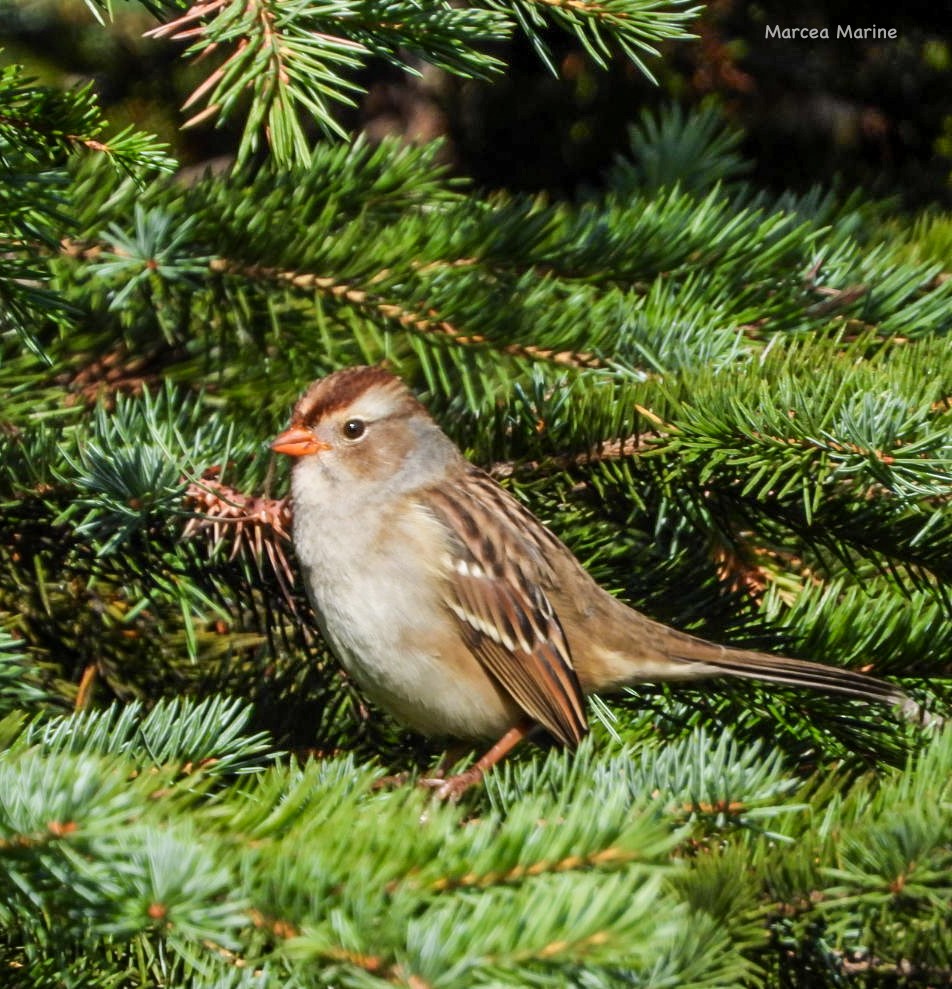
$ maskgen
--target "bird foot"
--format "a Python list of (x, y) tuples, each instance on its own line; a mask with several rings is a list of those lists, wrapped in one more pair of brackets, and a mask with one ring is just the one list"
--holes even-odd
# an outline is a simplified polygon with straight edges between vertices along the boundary
[[(445, 753), (430, 771), (430, 779), (418, 781), (418, 785), (434, 788), (442, 783), (451, 767), (459, 760), (466, 750), (460, 747), (456, 747)], [(403, 786), (409, 783), (413, 777), (413, 772), (401, 772), (383, 777), (372, 784), (371, 789), (378, 790), (396, 788)]]
[(420, 785), (432, 788), (437, 799), (455, 802), (470, 787), (482, 781), (486, 773), (497, 763), (520, 741), (536, 729), (532, 723), (526, 722), (509, 729), (498, 742), (469, 768), (458, 774), (441, 779), (428, 778), (420, 781)]
[(465, 791), (482, 780), (485, 771), (480, 766), (474, 766), (464, 772), (444, 778), (431, 777), (420, 779), (419, 785), (433, 790), (435, 797), (440, 800), (446, 800), (450, 802), (456, 802)]
[(390, 789), (394, 789), (406, 785), (410, 778), (411, 774), (407, 772), (402, 772), (394, 774), (388, 775), (374, 781), (371, 785), (371, 790), (376, 791)]

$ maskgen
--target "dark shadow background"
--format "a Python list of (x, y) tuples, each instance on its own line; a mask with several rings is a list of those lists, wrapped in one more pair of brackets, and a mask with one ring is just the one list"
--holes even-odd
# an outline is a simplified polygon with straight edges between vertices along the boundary
[[(547, 36), (559, 73), (553, 78), (521, 37), (496, 53), (508, 63), (507, 75), (490, 83), (465, 82), (426, 67), (418, 80), (380, 64), (371, 65), (361, 77), (369, 92), (357, 111), (340, 114), (344, 124), (376, 137), (395, 132), (420, 141), (444, 135), (453, 167), (483, 187), (547, 192), (556, 197), (573, 196), (599, 185), (614, 155), (627, 147), (627, 127), (644, 108), (676, 101), (687, 107), (712, 98), (747, 135), (743, 151), (753, 161), (752, 182), (778, 191), (834, 184), (848, 190), (860, 185), (869, 195), (894, 196), (906, 210), (933, 204), (952, 207), (952, 8), (942, 3), (887, 3), (713, 0), (693, 29), (699, 40), (668, 44), (649, 66), (659, 79), (656, 87), (620, 56), (607, 72), (594, 65), (574, 40), (555, 30)], [(178, 44), (146, 42), (140, 35), (155, 22), (135, 7), (107, 30), (97, 25), (82, 4), (65, 5), (49, 0), (0, 3), (0, 60), (21, 62), (45, 81), (93, 81), (116, 126), (133, 122), (171, 141), (186, 166), (229, 157), (237, 139), (234, 126), (179, 131), (181, 103), (210, 67), (187, 65)], [(828, 28), (830, 40), (790, 40), (765, 37), (766, 26)], [(836, 39), (837, 25), (896, 29), (896, 40)]]

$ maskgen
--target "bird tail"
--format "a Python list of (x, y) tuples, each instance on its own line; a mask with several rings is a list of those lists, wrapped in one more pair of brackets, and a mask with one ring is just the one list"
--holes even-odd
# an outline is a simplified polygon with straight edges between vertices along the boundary
[(842, 694), (866, 700), (894, 704), (901, 702), (907, 696), (892, 683), (854, 671), (808, 661), (739, 650), (725, 649), (716, 656), (681, 656), (673, 653), (669, 655), (674, 662), (699, 663), (712, 668), (710, 675), (720, 674), (786, 685), (807, 687), (823, 691)]
[(676, 663), (682, 663), (707, 676), (724, 675), (786, 685), (806, 687), (893, 706), (905, 719), (924, 725), (941, 724), (941, 719), (927, 711), (893, 683), (859, 672), (809, 661), (723, 647), (680, 632), (668, 652), (668, 658)]

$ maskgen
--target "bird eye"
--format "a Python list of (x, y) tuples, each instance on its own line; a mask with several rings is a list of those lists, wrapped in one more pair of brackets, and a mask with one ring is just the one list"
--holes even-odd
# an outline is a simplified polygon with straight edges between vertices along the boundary
[(345, 437), (351, 440), (356, 440), (360, 438), (364, 435), (366, 428), (364, 421), (359, 419), (350, 419), (344, 423), (343, 430)]

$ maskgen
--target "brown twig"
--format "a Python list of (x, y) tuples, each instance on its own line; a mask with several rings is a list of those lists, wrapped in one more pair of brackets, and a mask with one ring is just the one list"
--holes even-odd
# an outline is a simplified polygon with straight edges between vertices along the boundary
[(293, 583), (294, 577), (284, 547), (290, 540), (291, 511), (288, 499), (275, 499), (244, 494), (212, 477), (188, 483), (185, 494), (185, 506), (195, 514), (189, 519), (182, 532), (183, 538), (192, 538), (201, 533), (206, 533), (213, 548), (221, 545), (228, 531), (231, 541), (230, 560), (243, 553), (259, 561), (266, 558), (279, 582), (287, 603), (294, 609)]
[(663, 438), (663, 434), (653, 431), (646, 431), (615, 440), (603, 442), (586, 451), (555, 455), (544, 460), (518, 461), (500, 461), (491, 465), (487, 472), (496, 479), (508, 478), (522, 472), (533, 473), (548, 471), (562, 471), (576, 467), (582, 467), (597, 463), (626, 459), (649, 450)]
[(98, 667), (96, 663), (91, 663), (85, 667), (82, 675), (74, 703), (74, 710), (78, 712), (85, 710), (88, 706), (91, 698), (92, 692), (98, 673)]
[(503, 871), (473, 872), (458, 876), (441, 877), (430, 884), (428, 889), (437, 892), (466, 888), (479, 888), (516, 883), (535, 876), (591, 869), (600, 867), (622, 865), (638, 860), (639, 856), (637, 852), (611, 847), (586, 855), (571, 855), (555, 861), (542, 860), (526, 865), (519, 865)]
[[(372, 310), (408, 329), (422, 333), (442, 335), (466, 346), (499, 346), (490, 339), (480, 334), (468, 334), (431, 310), (426, 315), (411, 311), (398, 304), (391, 303), (365, 290), (330, 277), (257, 265), (242, 265), (226, 259), (214, 259), (209, 266), (214, 272), (282, 282), (302, 291), (315, 291), (360, 307)], [(569, 351), (561, 351), (522, 344), (508, 344), (497, 347), (502, 353), (576, 367), (592, 368), (601, 367), (601, 362), (592, 354)]]
[(102, 356), (91, 358), (86, 365), (75, 371), (67, 372), (57, 377), (57, 383), (65, 386), (70, 393), (65, 400), (67, 406), (81, 402), (92, 405), (103, 399), (110, 408), (116, 394), (140, 395), (146, 387), (160, 383), (162, 368), (173, 352), (169, 350), (155, 350), (146, 354), (132, 355), (123, 343)]
[(208, 2), (196, 3), (187, 11), (179, 17), (146, 32), (143, 36), (151, 38), (170, 38), (174, 40), (178, 39), (183, 35), (179, 34), (185, 26), (201, 20), (219, 11), (228, 4), (230, 0), (208, 0)]
[(827, 440), (825, 444), (820, 444), (815, 441), (798, 437), (786, 437), (753, 431), (751, 435), (754, 439), (807, 449), (828, 450), (842, 454), (853, 454), (867, 458), (875, 459), (887, 466), (895, 463), (895, 457), (882, 451), (849, 443), (842, 443), (832, 440)]
[[(330, 961), (353, 966), (369, 974), (380, 977), (392, 983), (405, 985), (412, 989), (429, 989), (429, 984), (418, 976), (407, 972), (399, 964), (391, 962), (379, 956), (355, 951), (341, 947), (333, 946), (320, 950), (320, 956)], [(300, 932), (294, 923), (278, 918), (268, 917), (253, 908), (250, 912), (250, 917), (254, 926), (267, 931), (280, 940), (288, 940), (298, 936)]]

